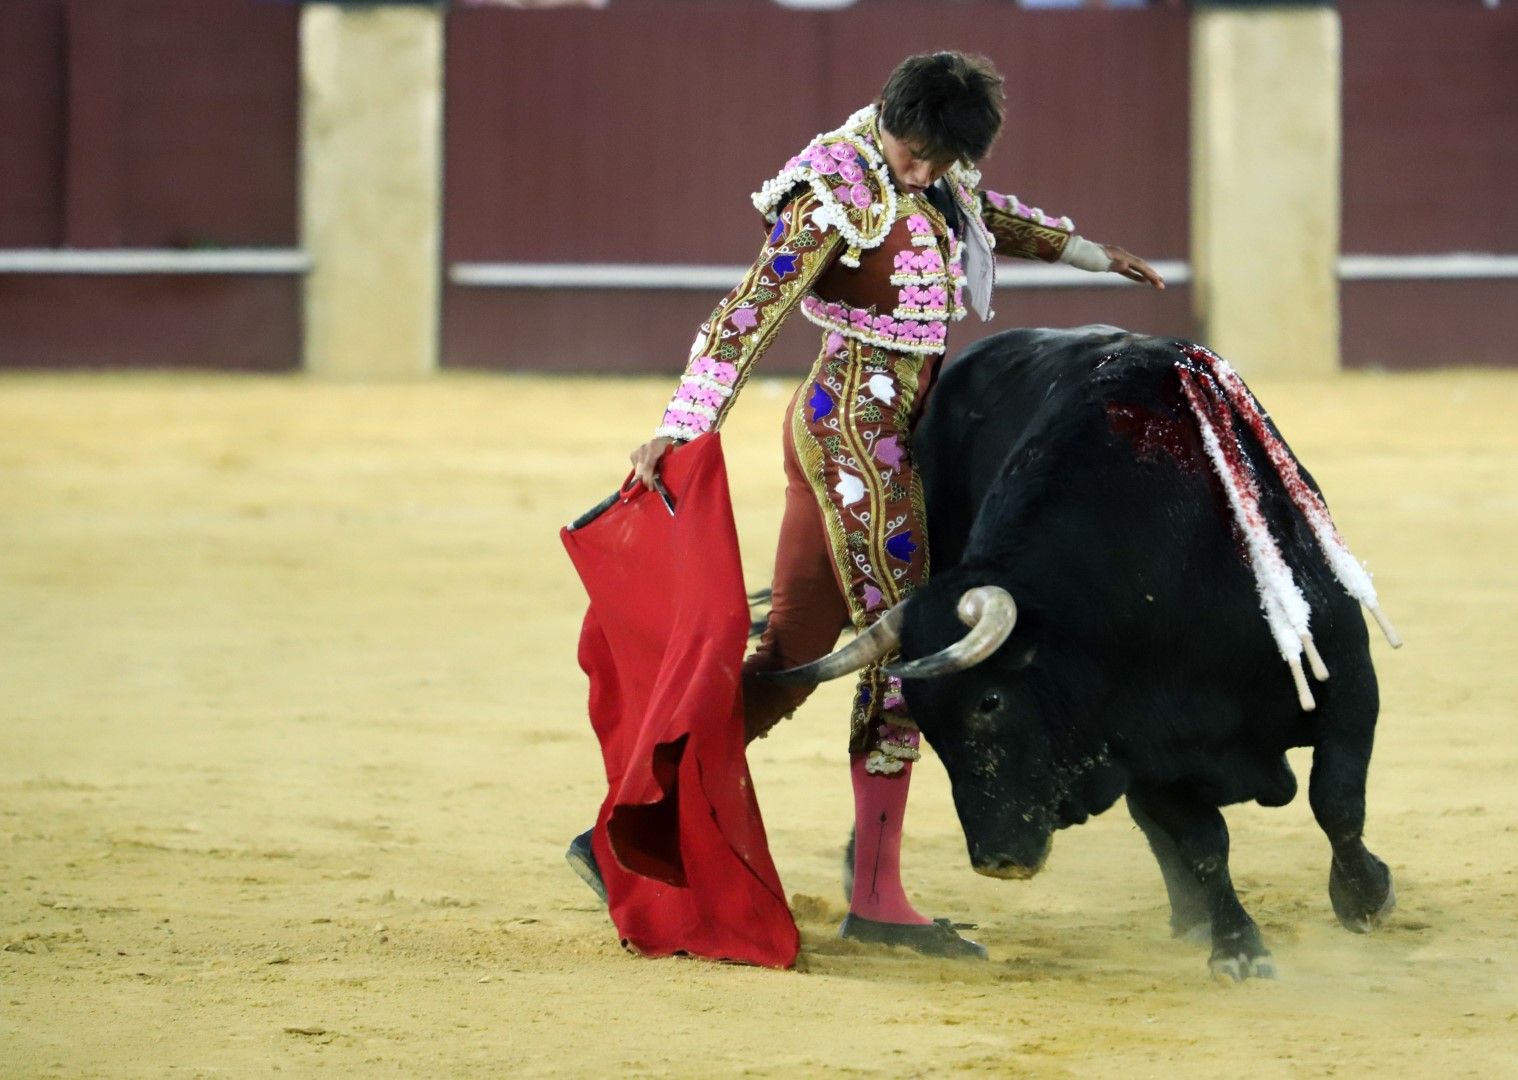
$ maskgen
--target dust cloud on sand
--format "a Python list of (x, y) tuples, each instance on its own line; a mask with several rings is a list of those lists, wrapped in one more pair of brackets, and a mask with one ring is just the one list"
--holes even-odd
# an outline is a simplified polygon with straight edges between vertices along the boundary
[[(1031, 882), (993, 882), (970, 872), (940, 766), (919, 767), (904, 859), (910, 888), (928, 913), (979, 921), (990, 963), (944, 963), (838, 943), (840, 851), (851, 814), (842, 723), (845, 686), (828, 686), (751, 755), (776, 860), (804, 932), (797, 972), (630, 956), (561, 856), (567, 839), (591, 822), (603, 785), (573, 651), (584, 598), (557, 541), (557, 527), (614, 488), (668, 393), (670, 382), (449, 376), (418, 385), (338, 386), (293, 379), (15, 376), (0, 381), (0, 1068), (4, 1076), (398, 1075), (402, 1076), (984, 1074), (1036, 1077), (1518, 1076), (1518, 560), (1518, 376), (1467, 373), (1256, 384), (1328, 499), (1409, 645), (1396, 654), (1374, 639), (1384, 703), (1370, 790), (1369, 842), (1396, 873), (1400, 907), (1378, 934), (1353, 938), (1334, 923), (1326, 895), (1328, 852), (1306, 805), (1231, 810), (1235, 879), (1275, 950), (1282, 980), (1222, 988), (1207, 979), (1205, 951), (1169, 938), (1160, 875), (1122, 808), (1058, 837), (1048, 870)], [(725, 435), (750, 581), (766, 580), (780, 503), (778, 435), (788, 385), (754, 382)]]

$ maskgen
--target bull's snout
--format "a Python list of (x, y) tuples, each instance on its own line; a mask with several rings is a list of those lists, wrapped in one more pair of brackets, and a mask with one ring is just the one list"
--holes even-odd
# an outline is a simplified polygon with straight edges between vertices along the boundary
[(1052, 847), (1052, 834), (1047, 834), (1037, 841), (1026, 845), (1013, 845), (1013, 850), (988, 850), (978, 845), (972, 845), (970, 854), (972, 866), (977, 873), (1002, 879), (1023, 880), (1033, 877), (1044, 867)]

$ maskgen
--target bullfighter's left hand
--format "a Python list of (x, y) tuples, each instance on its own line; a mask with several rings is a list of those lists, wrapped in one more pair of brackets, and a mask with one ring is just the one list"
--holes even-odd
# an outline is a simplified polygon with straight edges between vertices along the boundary
[(1165, 289), (1165, 282), (1161, 275), (1156, 271), (1143, 259), (1116, 245), (1103, 245), (1103, 250), (1112, 261), (1108, 271), (1120, 274), (1139, 283), (1146, 283), (1157, 289)]

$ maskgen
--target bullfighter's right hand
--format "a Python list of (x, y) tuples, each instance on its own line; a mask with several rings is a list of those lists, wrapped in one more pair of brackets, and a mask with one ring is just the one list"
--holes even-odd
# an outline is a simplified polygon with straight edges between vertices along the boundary
[(673, 439), (661, 436), (653, 439), (634, 450), (629, 457), (633, 466), (634, 482), (651, 489), (658, 470), (658, 464), (663, 455), (674, 443)]

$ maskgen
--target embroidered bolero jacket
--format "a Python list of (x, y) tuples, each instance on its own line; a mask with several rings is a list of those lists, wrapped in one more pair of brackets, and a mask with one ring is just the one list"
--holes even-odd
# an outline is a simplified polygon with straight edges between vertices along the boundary
[(841, 337), (900, 352), (941, 355), (946, 349), (947, 323), (965, 317), (966, 242), (1012, 257), (1058, 262), (1075, 236), (1070, 218), (1053, 218), (1015, 198), (979, 189), (979, 172), (957, 163), (942, 179), (968, 229), (979, 230), (979, 237), (960, 237), (926, 199), (901, 196), (894, 188), (880, 146), (874, 106), (856, 112), (841, 128), (818, 136), (752, 197), (771, 228), (765, 244), (741, 282), (723, 298), (695, 336), (687, 368), (655, 434), (685, 441), (718, 428), (757, 360), (795, 306), (811, 322)]

